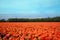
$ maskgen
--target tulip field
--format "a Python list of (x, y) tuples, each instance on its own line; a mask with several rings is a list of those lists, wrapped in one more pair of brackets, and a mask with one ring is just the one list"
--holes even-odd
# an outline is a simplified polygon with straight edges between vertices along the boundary
[(0, 40), (60, 40), (60, 22), (0, 22)]

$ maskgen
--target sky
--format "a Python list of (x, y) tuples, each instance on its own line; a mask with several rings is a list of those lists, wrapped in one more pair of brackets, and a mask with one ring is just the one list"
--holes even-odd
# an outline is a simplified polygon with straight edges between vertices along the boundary
[(0, 0), (0, 19), (14, 18), (36, 18), (49, 17), (60, 16), (60, 0)]

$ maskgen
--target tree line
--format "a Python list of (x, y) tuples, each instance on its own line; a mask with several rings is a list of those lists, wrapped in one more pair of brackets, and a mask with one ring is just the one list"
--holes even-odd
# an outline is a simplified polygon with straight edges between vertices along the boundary
[(8, 20), (2, 19), (1, 18), (0, 22), (60, 22), (60, 16), (56, 17), (49, 18), (51, 17), (45, 18), (34, 18), (36, 19), (32, 18), (33, 19), (25, 18), (9, 18)]

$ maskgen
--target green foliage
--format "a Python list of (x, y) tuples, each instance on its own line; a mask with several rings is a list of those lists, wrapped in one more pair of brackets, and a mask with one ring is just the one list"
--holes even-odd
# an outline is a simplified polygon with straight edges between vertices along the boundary
[(24, 18), (10, 18), (7, 20), (4, 19), (0, 20), (0, 22), (60, 22), (60, 16), (51, 18), (50, 17), (46, 18), (38, 18), (34, 19)]
[(36, 39), (36, 40), (40, 40), (37, 36)]
[(24, 40), (29, 40), (26, 38), (24, 38)]

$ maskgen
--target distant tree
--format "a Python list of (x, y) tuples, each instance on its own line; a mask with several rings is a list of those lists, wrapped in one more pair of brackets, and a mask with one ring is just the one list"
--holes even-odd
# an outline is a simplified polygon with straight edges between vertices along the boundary
[(5, 19), (1, 19), (0, 22), (6, 22), (6, 20)]
[(38, 18), (34, 19), (24, 18), (10, 18), (7, 20), (4, 19), (0, 20), (0, 22), (6, 22), (4, 21), (9, 22), (60, 22), (60, 16), (56, 17), (49, 18), (51, 17), (45, 18)]
[(53, 20), (57, 22), (60, 22), (60, 17), (58, 16), (59, 17), (54, 17)]

